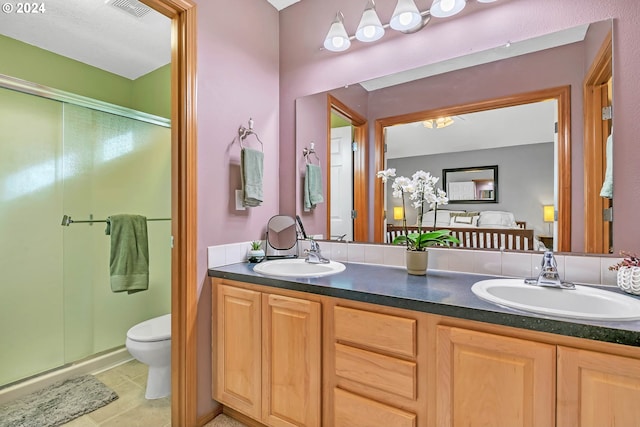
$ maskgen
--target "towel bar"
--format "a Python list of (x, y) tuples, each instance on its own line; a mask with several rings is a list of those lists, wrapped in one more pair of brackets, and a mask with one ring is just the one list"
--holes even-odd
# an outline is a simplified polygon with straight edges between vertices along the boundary
[[(71, 216), (65, 215), (64, 214), (62, 220), (61, 225), (64, 226), (69, 226), (74, 223), (106, 223), (107, 221), (106, 219), (102, 220), (96, 220), (92, 219), (86, 220), (72, 220)], [(172, 219), (170, 218), (148, 218), (147, 221), (169, 221)]]

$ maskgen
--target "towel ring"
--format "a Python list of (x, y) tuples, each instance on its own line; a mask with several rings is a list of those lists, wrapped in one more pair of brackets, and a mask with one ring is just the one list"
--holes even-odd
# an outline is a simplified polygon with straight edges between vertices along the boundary
[(320, 164), (320, 160), (314, 148), (314, 142), (310, 142), (310, 148), (304, 148), (303, 150), (303, 154), (305, 158), (305, 163), (308, 164), (313, 164), (313, 163), (309, 158), (310, 154), (313, 154), (316, 159), (318, 163), (318, 167)]
[(251, 117), (248, 122), (248, 128), (246, 128), (241, 124), (238, 130), (238, 135), (241, 148), (245, 148), (243, 144), (244, 140), (250, 135), (254, 135), (258, 141), (261, 145), (261, 150), (264, 151), (264, 144), (260, 139), (258, 135), (253, 128), (254, 122)]

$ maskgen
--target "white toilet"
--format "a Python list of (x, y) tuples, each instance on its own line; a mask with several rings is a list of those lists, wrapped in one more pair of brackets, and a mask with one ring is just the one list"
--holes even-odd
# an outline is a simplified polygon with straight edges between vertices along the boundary
[(133, 358), (149, 366), (146, 391), (145, 395), (146, 399), (157, 399), (170, 395), (171, 389), (171, 313), (144, 321), (130, 328), (127, 333), (126, 347)]

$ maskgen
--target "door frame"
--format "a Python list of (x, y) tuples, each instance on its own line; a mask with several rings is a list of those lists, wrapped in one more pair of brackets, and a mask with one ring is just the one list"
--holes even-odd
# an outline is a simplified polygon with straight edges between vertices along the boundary
[[(570, 86), (562, 86), (517, 94), (461, 105), (447, 107), (382, 118), (375, 120), (375, 163), (376, 171), (384, 169), (385, 150), (384, 128), (390, 126), (411, 123), (437, 117), (458, 115), (555, 99), (557, 103), (558, 115), (558, 157), (556, 161), (558, 168), (558, 186), (556, 190), (558, 194), (557, 216), (558, 230), (558, 251), (567, 252), (571, 250), (571, 126), (570, 103)], [(374, 186), (374, 242), (384, 242), (384, 185), (380, 179), (375, 179)]]
[(172, 319), (171, 332), (172, 336), (171, 355), (171, 421), (173, 426), (192, 427), (197, 426), (197, 348), (196, 335), (197, 295), (197, 165), (196, 72), (196, 7), (192, 0), (139, 0), (143, 3), (172, 20), (171, 79), (171, 146), (172, 153), (171, 190), (172, 232), (173, 245), (171, 261), (171, 303)]
[(609, 253), (610, 231), (605, 225), (603, 211), (611, 205), (610, 200), (600, 197), (600, 192), (604, 178), (606, 167), (606, 151), (602, 142), (604, 137), (609, 131), (609, 122), (602, 120), (601, 112), (607, 100), (606, 87), (607, 83), (612, 77), (612, 32), (609, 31), (587, 73), (583, 85), (584, 125), (584, 191), (585, 195), (584, 224), (584, 253)]
[(366, 143), (368, 134), (367, 119), (328, 93), (327, 98), (327, 164), (327, 221), (326, 225), (327, 235), (330, 236), (331, 188), (331, 167), (330, 163), (331, 153), (331, 116), (333, 109), (344, 117), (354, 128), (354, 142), (356, 146), (353, 159), (353, 209), (358, 213), (353, 222), (353, 241), (368, 241), (368, 207), (367, 198), (368, 156)]

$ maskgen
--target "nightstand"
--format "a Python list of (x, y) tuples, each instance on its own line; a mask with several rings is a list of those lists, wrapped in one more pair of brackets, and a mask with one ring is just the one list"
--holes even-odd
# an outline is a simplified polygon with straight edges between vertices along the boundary
[(553, 249), (553, 236), (549, 235), (538, 235), (537, 238), (549, 249)]

